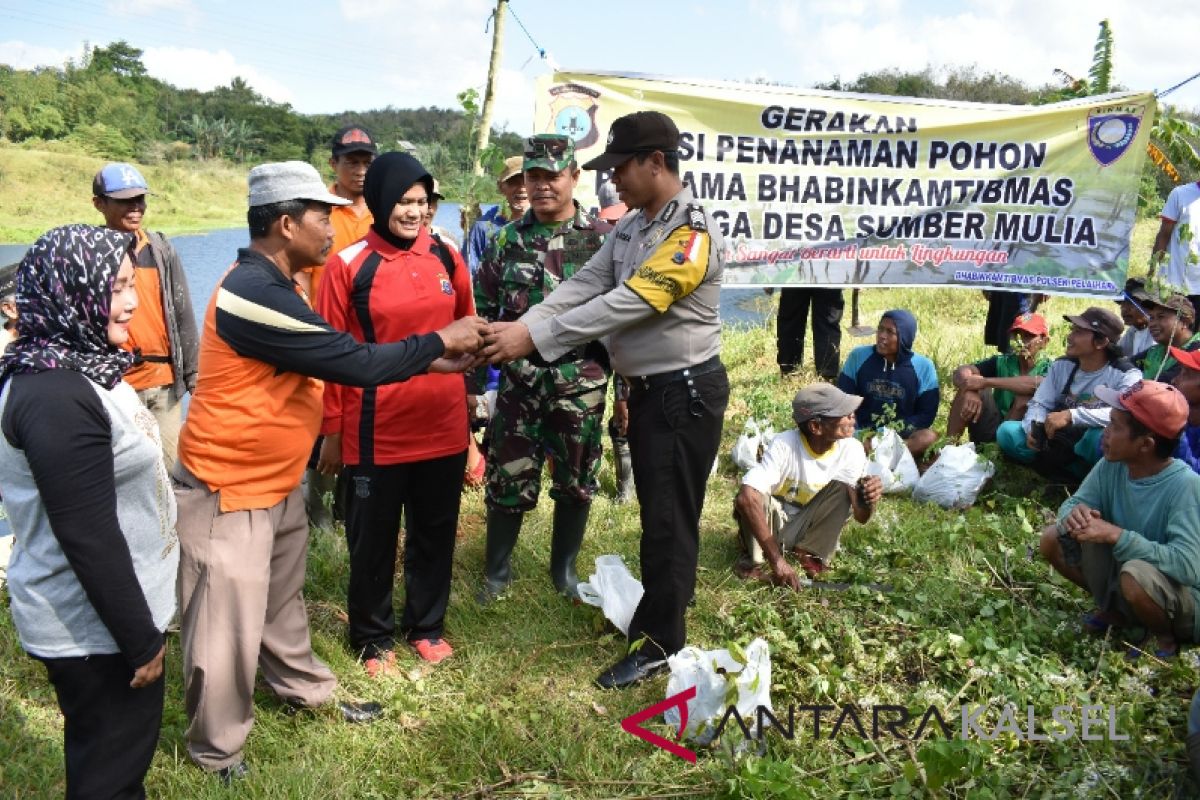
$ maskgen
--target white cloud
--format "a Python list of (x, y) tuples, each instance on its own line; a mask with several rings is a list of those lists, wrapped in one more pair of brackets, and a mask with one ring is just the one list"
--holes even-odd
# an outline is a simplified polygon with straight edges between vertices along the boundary
[[(341, 0), (339, 6), (345, 19), (362, 26), (360, 51), (378, 65), (377, 79), (394, 92), (394, 96), (377, 104), (408, 108), (427, 105), (458, 109), (457, 93), (474, 87), (483, 98), (495, 22), (488, 19), (496, 5), (490, 0), (426, 0), (418, 4), (409, 0)], [(534, 76), (545, 70), (536, 56), (523, 67), (518, 59), (528, 58), (529, 44), (510, 13), (505, 20), (505, 60), (497, 77), (493, 125), (526, 134), (532, 123)], [(397, 39), (397, 27), (408, 32)]]
[(255, 67), (241, 63), (227, 50), (211, 51), (195, 48), (163, 47), (147, 47), (143, 55), (143, 62), (150, 75), (181, 88), (205, 90), (228, 84), (235, 77), (241, 77), (258, 93), (277, 102), (293, 102), (293, 93), (285, 84)]
[(61, 67), (69, 60), (73, 59), (77, 61), (82, 57), (82, 46), (75, 50), (66, 50), (30, 44), (22, 41), (11, 40), (0, 42), (0, 63), (8, 65), (16, 69), (28, 70), (38, 67)]
[(111, 0), (107, 5), (110, 12), (118, 14), (140, 16), (152, 14), (161, 11), (194, 12), (195, 8), (190, 0)]
[[(862, 0), (803, 9), (795, 3), (753, 0), (751, 11), (800, 45), (781, 58), (793, 63), (773, 65), (772, 72), (792, 74), (792, 82), (812, 84), (837, 76), (849, 81), (863, 73), (889, 68), (919, 70), (927, 66), (978, 66), (981, 71), (1006, 73), (1034, 87), (1055, 82), (1053, 71), (1057, 67), (1077, 76), (1087, 75), (1100, 20), (1108, 18), (1115, 38), (1114, 81), (1131, 89), (1164, 89), (1200, 69), (1200, 64), (1186, 55), (1195, 52), (1194, 33), (1200, 26), (1200, 10), (1182, 7), (1172, 11), (1169, 24), (1140, 7), (1115, 0), (1094, 0), (1083, 15), (1071, 0), (971, 0), (941, 13), (920, 13), (893, 0)], [(1200, 106), (1200, 79), (1167, 99), (1185, 106)]]

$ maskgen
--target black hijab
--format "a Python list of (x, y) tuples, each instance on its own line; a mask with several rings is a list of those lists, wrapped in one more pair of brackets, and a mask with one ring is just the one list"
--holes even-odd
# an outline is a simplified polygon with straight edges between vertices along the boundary
[(16, 296), (19, 337), (7, 349), (0, 363), (0, 385), (13, 374), (36, 373), (52, 369), (70, 369), (81, 373), (107, 390), (115, 387), (134, 360), (133, 354), (109, 343), (107, 332), (112, 300), (112, 288), (124, 257), (131, 251), (135, 238), (130, 234), (88, 225), (76, 224), (49, 230), (32, 246), (18, 267)]
[(405, 250), (411, 245), (411, 241), (402, 239), (391, 233), (388, 224), (392, 211), (401, 198), (415, 183), (422, 182), (431, 198), (433, 191), (433, 179), (417, 159), (406, 153), (390, 152), (379, 156), (371, 164), (365, 176), (364, 189), (364, 199), (373, 216), (372, 229), (386, 241)]

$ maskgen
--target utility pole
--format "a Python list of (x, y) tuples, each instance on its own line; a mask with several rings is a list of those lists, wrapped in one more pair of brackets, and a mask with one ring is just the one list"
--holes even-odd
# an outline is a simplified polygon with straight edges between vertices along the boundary
[(507, 0), (497, 0), (496, 7), (493, 16), (494, 25), (493, 40), (487, 81), (477, 134), (475, 150), (474, 175), (483, 175), (481, 157), (489, 143), (495, 91), (495, 83), (500, 66), (504, 20), (504, 8)]

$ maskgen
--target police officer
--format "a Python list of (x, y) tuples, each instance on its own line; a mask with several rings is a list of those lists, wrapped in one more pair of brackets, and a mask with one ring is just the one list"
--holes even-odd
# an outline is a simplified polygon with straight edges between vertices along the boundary
[[(552, 486), (549, 493), (555, 504), (549, 569), (555, 589), (568, 597), (577, 598), (575, 562), (585, 531), (601, 458), (602, 423), (609, 370), (607, 354), (599, 342), (576, 346), (548, 361), (535, 352), (503, 365), (494, 412), (489, 425), (486, 477), (487, 532), (484, 585), (477, 598), (485, 604), (500, 594), (511, 581), (510, 556), (520, 530), (524, 513), (537, 506), (543, 462), (549, 457)], [(580, 174), (570, 137), (547, 133), (526, 139), (523, 164), (524, 178), (531, 206), (519, 219), (504, 226), (492, 240), (475, 278), (476, 313), (491, 321), (513, 321), (538, 304), (563, 281), (572, 277), (597, 250), (612, 227), (584, 211), (573, 198)]]
[(667, 669), (666, 658), (686, 644), (685, 611), (695, 586), (700, 517), (708, 474), (717, 452), (728, 395), (728, 380), (720, 358), (719, 288), (725, 260), (724, 243), (709, 214), (680, 180), (677, 150), (680, 135), (673, 121), (662, 113), (642, 111), (619, 118), (612, 125), (605, 153), (584, 165), (585, 169), (614, 169), (613, 181), (627, 207), (641, 210), (622, 217), (597, 254), (579, 272), (515, 323), (494, 323), (482, 353), (493, 362), (508, 361), (536, 350), (542, 358), (553, 359), (599, 337), (606, 337), (614, 369), (630, 382), (629, 437), (642, 526), (641, 566), (645, 592), (628, 629), (629, 641), (642, 643), (596, 678), (602, 688), (625, 688)]

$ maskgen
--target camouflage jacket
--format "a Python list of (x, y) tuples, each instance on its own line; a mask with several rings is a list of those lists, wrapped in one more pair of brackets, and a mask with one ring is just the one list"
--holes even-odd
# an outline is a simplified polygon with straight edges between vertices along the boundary
[[(513, 321), (538, 304), (561, 283), (575, 274), (600, 247), (612, 226), (587, 213), (575, 202), (575, 217), (552, 227), (538, 222), (532, 211), (528, 211), (519, 219), (506, 225), (492, 238), (475, 278), (474, 290), (477, 314), (491, 321)], [(483, 391), (477, 379), (468, 383), (468, 392)], [(589, 375), (598, 371), (579, 363), (581, 373)], [(608, 370), (605, 365), (594, 378), (606, 379)], [(575, 361), (588, 361), (581, 348)]]
[(611, 226), (585, 212), (576, 201), (574, 217), (549, 231), (550, 226), (538, 223), (531, 211), (500, 229), (492, 239), (475, 277), (475, 296), (477, 313), (490, 321), (515, 321), (531, 307), (538, 304), (563, 281), (574, 275), (599, 248)]

